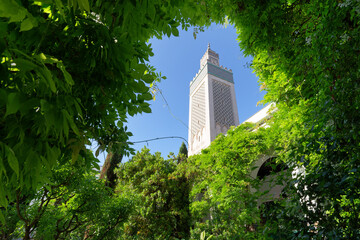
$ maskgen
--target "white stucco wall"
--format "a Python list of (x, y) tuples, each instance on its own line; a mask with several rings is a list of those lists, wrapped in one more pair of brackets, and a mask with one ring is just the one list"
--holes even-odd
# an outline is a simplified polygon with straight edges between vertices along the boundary
[(249, 122), (250, 123), (256, 123), (260, 122), (260, 121), (268, 116), (273, 110), (274, 112), (275, 105), (276, 104), (273, 103), (269, 104), (256, 113), (252, 116), (243, 122), (245, 123)]

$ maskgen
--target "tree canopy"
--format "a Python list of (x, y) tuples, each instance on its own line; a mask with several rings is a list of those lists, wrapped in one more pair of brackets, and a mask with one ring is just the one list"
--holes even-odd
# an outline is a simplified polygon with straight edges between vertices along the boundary
[(24, 193), (48, 182), (54, 166), (70, 161), (86, 161), (85, 146), (90, 140), (98, 142), (98, 152), (107, 149), (126, 154), (130, 149), (126, 142), (131, 133), (127, 131), (126, 122), (127, 116), (143, 112), (152, 112), (147, 101), (153, 99), (149, 89), (151, 83), (162, 78), (148, 62), (149, 58), (152, 54), (151, 47), (147, 42), (150, 37), (177, 36), (179, 24), (185, 29), (199, 19), (199, 5), (190, 1), (171, 2), (153, 1), (90, 1), (86, 0), (60, 1), (43, 0), (37, 1), (25, 1), (8, 0), (0, 2), (0, 34), (1, 70), (0, 109), (1, 113), (0, 170), (0, 206), (5, 207), (15, 199), (16, 192)]
[(143, 239), (186, 239), (189, 237), (191, 218), (189, 210), (189, 186), (186, 178), (184, 172), (177, 171), (177, 165), (178, 159), (175, 158), (166, 160), (161, 157), (160, 152), (153, 155), (149, 153), (149, 149), (144, 148), (142, 151), (137, 153), (130, 161), (120, 165), (118, 172), (119, 182), (117, 189), (118, 192), (126, 196), (131, 196), (135, 199), (136, 205), (136, 211), (130, 215), (129, 220), (124, 227), (124, 233), (121, 239), (132, 239), (136, 238)]

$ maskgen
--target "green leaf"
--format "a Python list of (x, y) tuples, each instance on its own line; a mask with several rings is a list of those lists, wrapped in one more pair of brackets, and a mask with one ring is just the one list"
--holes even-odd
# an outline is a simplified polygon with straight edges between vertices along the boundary
[(118, 122), (116, 123), (119, 128), (123, 127), (123, 122), (119, 120), (120, 121), (116, 121)]
[(31, 30), (34, 26), (30, 18), (26, 18), (25, 20), (21, 22), (20, 32), (25, 31)]
[(129, 107), (128, 105), (128, 113), (130, 116), (134, 116), (136, 113), (136, 107), (130, 105)]
[(136, 90), (134, 91), (141, 93), (145, 93), (149, 91), (149, 87), (147, 87), (143, 81), (139, 80), (136, 85)]
[(16, 58), (18, 59), (14, 59), (15, 64), (16, 62), (16, 67), (20, 69), (22, 71), (30, 71), (35, 69), (39, 67), (39, 66), (32, 62), (32, 61), (22, 58)]
[[(69, 129), (67, 117), (64, 113), (63, 116), (63, 131), (66, 137), (67, 139), (69, 134)], [(64, 109), (63, 111), (65, 111)]]
[(75, 134), (80, 135), (79, 131), (76, 125), (73, 120), (73, 119), (69, 114), (67, 110), (63, 109), (62, 112), (63, 114), (66, 118), (70, 124), (70, 125), (72, 129), (75, 133)]
[(82, 119), (83, 119), (82, 112), (80, 105), (77, 101), (78, 100), (74, 100), (73, 103), (76, 109), (78, 116)]
[(168, 37), (169, 39), (171, 36), (171, 28), (166, 25), (165, 29), (164, 30), (166, 34)]
[(90, 12), (90, 8), (88, 0), (78, 0), (78, 2), (80, 9), (84, 10), (88, 12)]
[(144, 74), (147, 69), (146, 65), (144, 64), (138, 64), (136, 65), (134, 70), (135, 70), (133, 75), (134, 79), (140, 79)]
[(205, 240), (205, 236), (206, 234), (204, 230), (202, 233), (201, 231), (200, 238), (201, 240)]
[(5, 150), (6, 156), (8, 160), (8, 162), (12, 170), (16, 173), (17, 177), (19, 177), (19, 165), (18, 160), (15, 155), (15, 154), (11, 148), (6, 145), (5, 146)]
[(58, 152), (59, 150), (56, 148), (55, 147), (51, 148), (48, 143), (47, 145), (46, 143), (46, 153), (47, 159), (50, 165), (51, 165), (55, 164), (59, 155)]
[(143, 112), (147, 113), (151, 113), (151, 108), (147, 106), (148, 107), (143, 107), (141, 108)]
[(143, 99), (147, 101), (152, 100), (153, 99), (153, 95), (152, 97), (151, 93), (147, 92), (147, 93), (142, 94)]
[(62, 62), (58, 62), (57, 65), (57, 66), (62, 72), (64, 76), (66, 82), (71, 85), (74, 85), (74, 81), (73, 81), (72, 77), (66, 69)]
[(153, 82), (155, 80), (153, 76), (149, 74), (145, 74), (142, 78), (143, 81), (149, 84)]
[(44, 66), (39, 68), (38, 71), (40, 74), (40, 75), (43, 79), (49, 86), (52, 92), (56, 92), (56, 88), (55, 83), (53, 79), (52, 75), (48, 68), (44, 65)]
[(175, 36), (179, 36), (179, 32), (177, 28), (176, 27), (172, 27), (171, 30), (173, 35)]
[(8, 96), (7, 100), (6, 109), (5, 117), (11, 114), (12, 114), (16, 113), (19, 109), (21, 105), (20, 102), (20, 97), (18, 93), (10, 93)]
[(105, 150), (105, 146), (104, 145), (100, 145), (96, 151), (95, 154), (95, 155), (97, 158), (99, 154)]

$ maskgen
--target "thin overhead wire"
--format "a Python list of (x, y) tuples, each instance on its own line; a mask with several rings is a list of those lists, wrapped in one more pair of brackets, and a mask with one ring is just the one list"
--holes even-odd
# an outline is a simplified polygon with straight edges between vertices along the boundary
[(181, 123), (189, 130), (189, 128), (187, 124), (182, 121), (182, 120), (175, 116), (171, 110), (171, 109), (165, 97), (162, 92), (162, 90), (158, 87), (156, 85), (156, 87), (167, 107), (169, 112), (173, 118), (177, 120)]
[(147, 143), (151, 141), (153, 141), (165, 139), (175, 138), (184, 140), (188, 146), (188, 143), (186, 139), (182, 137), (176, 136), (169, 136), (167, 137), (161, 137), (155, 138), (144, 140), (132, 142), (127, 142), (130, 144), (134, 144), (146, 142)]

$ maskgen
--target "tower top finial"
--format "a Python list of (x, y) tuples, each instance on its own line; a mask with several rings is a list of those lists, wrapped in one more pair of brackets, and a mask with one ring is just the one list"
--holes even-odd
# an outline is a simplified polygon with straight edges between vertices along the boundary
[(205, 53), (200, 61), (200, 69), (208, 63), (206, 62), (211, 62), (213, 64), (217, 66), (219, 66), (219, 55), (214, 51), (210, 49), (210, 43), (208, 43), (208, 45), (207, 49)]

